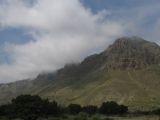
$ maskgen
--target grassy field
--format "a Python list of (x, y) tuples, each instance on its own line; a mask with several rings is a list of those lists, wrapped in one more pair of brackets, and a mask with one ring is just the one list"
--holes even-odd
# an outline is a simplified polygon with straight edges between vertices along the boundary
[[(80, 115), (74, 116), (66, 116), (51, 118), (46, 119), (42, 118), (36, 119), (39, 120), (160, 120), (160, 116), (149, 115), (145, 116), (104, 116), (96, 115), (89, 117), (85, 116), (87, 115), (81, 114)], [(0, 120), (12, 120), (12, 119), (8, 119), (4, 117), (0, 117)], [(13, 119), (15, 120), (22, 120), (20, 119)]]
[(160, 117), (156, 116), (142, 116), (138, 117), (113, 117), (113, 120), (160, 120)]
[(146, 116), (132, 117), (106, 117), (102, 116), (104, 117), (93, 116), (88, 118), (84, 117), (76, 117), (62, 118), (50, 118), (47, 120), (160, 120), (160, 117), (158, 116)]
[(160, 117), (156, 116), (146, 116), (132, 117), (104, 117), (100, 118), (102, 117), (98, 117), (92, 116), (94, 117), (87, 118), (87, 119), (82, 117), (82, 118), (77, 117), (65, 118), (67, 119), (63, 118), (51, 118), (47, 120), (160, 120)]

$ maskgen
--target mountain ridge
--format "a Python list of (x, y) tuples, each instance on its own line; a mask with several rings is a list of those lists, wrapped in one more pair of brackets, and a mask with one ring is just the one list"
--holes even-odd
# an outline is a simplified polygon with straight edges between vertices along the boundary
[(100, 53), (89, 56), (82, 61), (81, 63), (77, 64), (70, 64), (65, 66), (57, 71), (53, 73), (49, 73), (43, 74), (38, 75), (36, 79), (32, 80), (26, 80), (18, 82), (0, 85), (0, 92), (1, 96), (0, 99), (0, 103), (8, 102), (14, 97), (20, 94), (37, 94), (41, 96), (50, 100), (56, 100), (60, 101), (64, 105), (71, 103), (78, 103), (84, 105), (90, 104), (94, 104), (98, 105), (105, 101), (111, 101), (111, 100), (128, 105), (132, 109), (151, 109), (155, 107), (160, 106), (160, 96), (158, 92), (160, 83), (160, 47), (156, 43), (150, 42), (138, 37), (133, 37), (131, 38), (127, 37), (119, 38), (111, 45), (107, 49)]

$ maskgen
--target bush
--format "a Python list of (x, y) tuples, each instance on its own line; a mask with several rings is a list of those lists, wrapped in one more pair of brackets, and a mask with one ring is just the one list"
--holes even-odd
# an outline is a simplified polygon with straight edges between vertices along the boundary
[(160, 109), (156, 109), (158, 110), (154, 110), (153, 113), (160, 116)]
[(0, 106), (0, 116), (3, 116), (5, 114), (4, 110), (5, 112), (6, 105), (2, 105), (4, 106)]
[(77, 114), (82, 111), (82, 107), (80, 105), (76, 104), (70, 104), (67, 109), (70, 114)]
[(50, 115), (54, 115), (55, 116), (57, 115), (59, 110), (58, 107), (57, 103), (55, 102), (50, 102), (46, 99), (47, 100), (42, 100), (39, 96), (23, 95), (21, 95), (16, 98), (12, 100), (12, 103), (5, 106), (6, 107), (2, 106), (1, 107), (0, 109), (4, 111), (3, 114), (9, 118), (21, 118), (25, 120), (35, 120), (39, 117), (46, 117)]
[[(0, 116), (4, 116), (10, 119), (21, 118), (19, 119), (28, 120), (36, 120), (37, 118), (41, 118), (56, 117), (60, 115), (63, 116), (63, 114), (68, 113), (72, 115), (78, 115), (74, 118), (80, 120), (85, 120), (89, 117), (86, 115), (92, 115), (98, 113), (99, 110), (99, 113), (107, 115), (123, 114), (127, 112), (128, 110), (127, 106), (121, 105), (119, 105), (115, 102), (105, 102), (101, 105), (99, 109), (95, 106), (91, 105), (85, 106), (82, 108), (80, 105), (76, 104), (71, 104), (67, 107), (58, 106), (57, 102), (54, 101), (50, 103), (48, 99), (42, 99), (38, 96), (34, 95), (21, 95), (13, 99), (11, 104), (4, 105), (0, 106)], [(159, 109), (155, 111), (154, 112), (154, 113), (160, 115), (160, 109)]]
[(99, 109), (99, 112), (102, 114), (108, 114), (106, 115), (110, 114), (109, 115), (119, 114), (123, 114), (127, 112), (128, 111), (128, 107), (123, 105), (119, 105), (115, 102), (111, 101), (112, 102), (104, 102)]

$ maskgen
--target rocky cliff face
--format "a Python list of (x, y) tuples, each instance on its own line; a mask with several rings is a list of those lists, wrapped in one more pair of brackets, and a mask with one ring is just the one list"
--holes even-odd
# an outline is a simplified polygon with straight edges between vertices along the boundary
[(122, 38), (117, 39), (113, 45), (109, 46), (109, 48), (101, 54), (104, 54), (107, 58), (108, 66), (109, 68), (118, 69), (139, 69), (144, 68), (150, 65), (155, 64), (159, 64), (160, 62), (160, 48), (157, 44), (143, 40), (142, 38), (134, 37), (130, 38), (126, 37), (122, 37)]

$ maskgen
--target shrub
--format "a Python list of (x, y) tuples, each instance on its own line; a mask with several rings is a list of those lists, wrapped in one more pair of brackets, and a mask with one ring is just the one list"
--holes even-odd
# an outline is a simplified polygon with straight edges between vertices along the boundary
[(82, 107), (80, 105), (76, 104), (70, 104), (67, 109), (69, 110), (67, 111), (71, 114), (77, 114), (82, 111)]
[(160, 116), (160, 109), (156, 109), (158, 110), (154, 110), (153, 113)]
[(1, 106), (0, 110), (1, 108), (1, 110), (5, 109), (4, 110), (3, 114), (9, 118), (21, 118), (25, 120), (35, 120), (39, 117), (46, 117), (50, 115), (54, 115), (55, 116), (57, 115), (59, 110), (58, 107), (57, 103), (55, 102), (49, 102), (47, 99), (43, 100), (38, 96), (25, 95), (21, 95), (17, 97), (18, 98), (13, 99), (11, 104), (5, 105), (5, 107)]
[(112, 102), (104, 102), (99, 109), (99, 112), (102, 114), (108, 114), (106, 115), (111, 114), (111, 115), (118, 114), (123, 114), (127, 112), (128, 111), (128, 107), (123, 105), (119, 105), (115, 102), (111, 101)]

